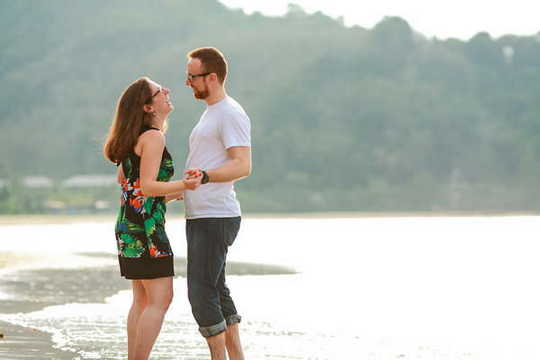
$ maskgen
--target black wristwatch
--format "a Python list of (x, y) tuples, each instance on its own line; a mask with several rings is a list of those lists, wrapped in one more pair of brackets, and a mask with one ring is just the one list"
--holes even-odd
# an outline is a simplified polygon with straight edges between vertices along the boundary
[(209, 177), (206, 171), (202, 170), (201, 171), (203, 175), (201, 180), (201, 184), (205, 184), (209, 182)]

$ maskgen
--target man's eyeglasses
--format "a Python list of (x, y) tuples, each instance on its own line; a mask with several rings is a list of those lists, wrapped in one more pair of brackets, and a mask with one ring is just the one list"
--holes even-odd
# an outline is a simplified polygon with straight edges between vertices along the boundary
[(197, 74), (193, 75), (188, 73), (187, 76), (187, 80), (191, 81), (190, 82), (195, 80), (196, 78), (201, 77), (207, 76), (208, 75), (212, 73), (210, 72), (206, 72), (208, 73)]
[(159, 86), (156, 92), (150, 97), (146, 100), (145, 104), (147, 104), (156, 96), (162, 91), (162, 87), (160, 86)]

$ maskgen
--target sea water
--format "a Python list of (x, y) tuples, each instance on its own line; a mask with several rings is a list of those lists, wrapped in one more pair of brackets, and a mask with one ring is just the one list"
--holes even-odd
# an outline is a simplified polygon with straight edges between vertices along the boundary
[[(537, 339), (540, 328), (540, 293), (538, 284), (540, 244), (535, 234), (540, 224), (540, 217), (418, 217), (374, 218), (245, 218), (239, 236), (229, 252), (228, 260), (260, 264), (272, 264), (294, 269), (295, 273), (256, 275), (229, 275), (227, 281), (242, 318), (241, 335), (247, 359), (438, 359), (511, 360), (540, 358), (540, 348)], [(38, 301), (41, 295), (55, 304), (33, 311), (2, 313), (2, 301), (10, 297), (10, 288), (0, 284), (0, 320), (50, 332), (57, 347), (74, 351), (74, 359), (122, 359), (126, 357), (125, 323), (131, 300), (128, 281), (123, 289), (109, 293), (112, 282), (125, 281), (111, 276), (99, 276), (98, 269), (116, 266), (113, 222), (57, 225), (17, 225), (0, 227), (2, 254), (20, 258), (15, 264), (0, 271), (0, 279), (17, 285), (17, 298)], [(193, 319), (188, 301), (186, 279), (180, 276), (174, 282), (174, 299), (153, 352), (153, 359), (208, 359), (208, 351)], [(86, 285), (71, 281), (63, 290), (66, 303), (54, 301), (48, 293), (24, 288), (25, 282), (31, 283), (32, 270), (56, 284), (53, 278), (91, 272)], [(183, 220), (174, 220), (167, 223), (167, 229), (176, 257), (187, 256)], [(92, 287), (92, 298), (69, 297), (78, 285)]]

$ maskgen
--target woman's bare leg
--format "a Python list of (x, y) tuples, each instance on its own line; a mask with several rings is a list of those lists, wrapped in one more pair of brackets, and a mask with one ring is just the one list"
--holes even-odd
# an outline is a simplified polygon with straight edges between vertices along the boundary
[(127, 322), (128, 348), (128, 360), (135, 360), (135, 348), (136, 342), (137, 326), (139, 319), (147, 304), (147, 299), (145, 290), (142, 284), (141, 280), (132, 280), (133, 296), (133, 301), (128, 315)]
[(173, 277), (165, 277), (156, 279), (142, 280), (142, 284), (145, 290), (147, 298), (147, 304), (139, 318), (137, 326), (135, 353), (134, 360), (147, 360), (149, 356), (156, 339), (160, 332), (165, 314), (172, 300), (173, 294)]

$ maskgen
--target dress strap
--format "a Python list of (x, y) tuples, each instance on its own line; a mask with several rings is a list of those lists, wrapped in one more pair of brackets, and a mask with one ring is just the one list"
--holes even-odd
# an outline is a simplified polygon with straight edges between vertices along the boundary
[(157, 128), (145, 125), (144, 127), (143, 125), (143, 130), (142, 128), (141, 134), (149, 130), (153, 130), (151, 129), (161, 131), (159, 128)]

